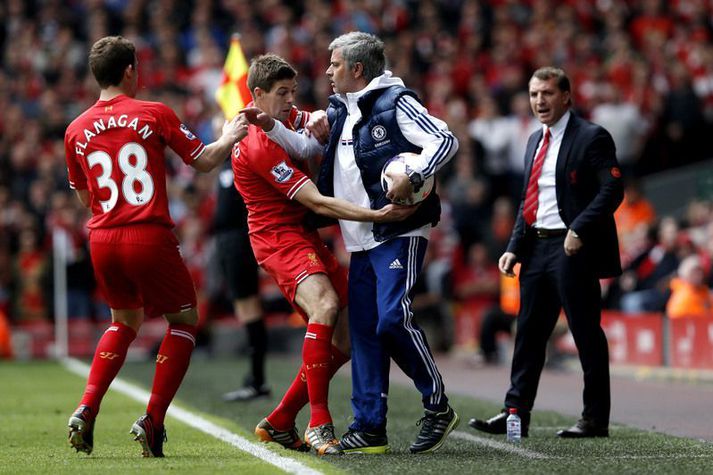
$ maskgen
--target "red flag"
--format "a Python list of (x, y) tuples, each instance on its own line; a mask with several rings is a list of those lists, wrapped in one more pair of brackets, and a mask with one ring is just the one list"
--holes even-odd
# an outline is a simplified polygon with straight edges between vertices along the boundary
[(241, 47), (238, 34), (234, 34), (231, 39), (231, 43), (224, 66), (222, 84), (216, 91), (215, 96), (216, 100), (223, 111), (226, 119), (230, 120), (243, 108), (252, 100), (250, 92), (247, 86), (248, 64)]

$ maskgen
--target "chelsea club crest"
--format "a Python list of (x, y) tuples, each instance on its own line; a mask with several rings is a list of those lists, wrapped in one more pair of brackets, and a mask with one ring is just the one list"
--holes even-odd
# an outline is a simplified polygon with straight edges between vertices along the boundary
[(387, 133), (386, 129), (384, 126), (380, 125), (375, 125), (371, 130), (371, 134), (372, 138), (376, 141), (381, 141), (386, 137)]

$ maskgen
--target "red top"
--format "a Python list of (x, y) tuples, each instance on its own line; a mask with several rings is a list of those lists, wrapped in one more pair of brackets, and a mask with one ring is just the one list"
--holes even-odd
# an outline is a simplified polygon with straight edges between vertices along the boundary
[[(248, 224), (250, 234), (269, 229), (279, 230), (285, 226), (300, 226), (308, 209), (293, 199), (297, 192), (309, 181), (307, 162), (293, 162), (284, 149), (268, 138), (261, 128), (250, 124), (247, 136), (233, 148), (232, 163), (235, 185), (245, 202), (248, 212)], [(309, 116), (294, 109), (284, 125), (293, 129), (302, 127)]]
[(65, 134), (65, 151), (70, 187), (77, 190), (89, 190), (91, 206), (93, 216), (88, 223), (88, 228), (104, 228), (144, 223), (152, 223), (170, 227), (174, 225), (169, 214), (166, 188), (165, 147), (170, 147), (188, 165), (205, 151), (205, 144), (188, 130), (169, 107), (161, 103), (136, 100), (123, 94), (108, 101), (98, 101), (69, 125)]

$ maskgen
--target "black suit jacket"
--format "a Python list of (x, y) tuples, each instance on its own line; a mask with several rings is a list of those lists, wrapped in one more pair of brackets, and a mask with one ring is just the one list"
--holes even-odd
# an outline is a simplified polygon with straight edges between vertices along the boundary
[[(599, 277), (610, 277), (622, 274), (616, 230), (613, 214), (623, 199), (623, 187), (619, 165), (616, 159), (614, 142), (611, 136), (604, 128), (578, 117), (571, 112), (557, 159), (556, 172), (556, 194), (560, 217), (566, 226), (577, 233), (594, 259), (594, 272)], [(523, 218), (523, 206), (528, 181), (537, 146), (543, 135), (542, 130), (538, 130), (529, 137), (525, 155), (526, 168), (521, 200), (515, 225), (507, 250), (514, 253), (520, 261), (531, 253), (534, 236)]]

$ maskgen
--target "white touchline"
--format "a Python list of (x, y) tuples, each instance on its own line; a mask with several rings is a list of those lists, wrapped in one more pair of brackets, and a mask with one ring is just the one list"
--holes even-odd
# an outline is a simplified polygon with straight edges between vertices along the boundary
[[(275, 453), (260, 445), (252, 442), (237, 434), (231, 432), (187, 410), (171, 405), (167, 413), (170, 416), (184, 423), (209, 435), (226, 442), (241, 450), (281, 469), (289, 473), (301, 475), (322, 475), (322, 473), (295, 460)], [(143, 404), (147, 404), (150, 396), (150, 392), (118, 378), (113, 381), (111, 388)], [(86, 378), (89, 372), (89, 366), (82, 362), (73, 358), (66, 358), (61, 360), (62, 364), (70, 371)]]
[(530, 459), (546, 459), (551, 458), (544, 454), (519, 447), (511, 443), (501, 442), (495, 441), (491, 439), (483, 437), (479, 437), (471, 434), (460, 431), (452, 431), (451, 436), (459, 439), (469, 441), (495, 449), (508, 452)]
[[(530, 459), (555, 459), (572, 458), (561, 456), (552, 456), (529, 450), (516, 446), (511, 443), (495, 441), (491, 439), (477, 436), (460, 431), (454, 431), (449, 435), (455, 438), (472, 442), (498, 450), (506, 451)], [(713, 458), (713, 454), (678, 454), (660, 453), (662, 454), (640, 455), (631, 455), (627, 454), (613, 455), (587, 455), (587, 459), (596, 459), (600, 458), (613, 459), (631, 459), (635, 460), (644, 459), (686, 459), (695, 458), (708, 459)], [(539, 425), (537, 429), (543, 429)]]

